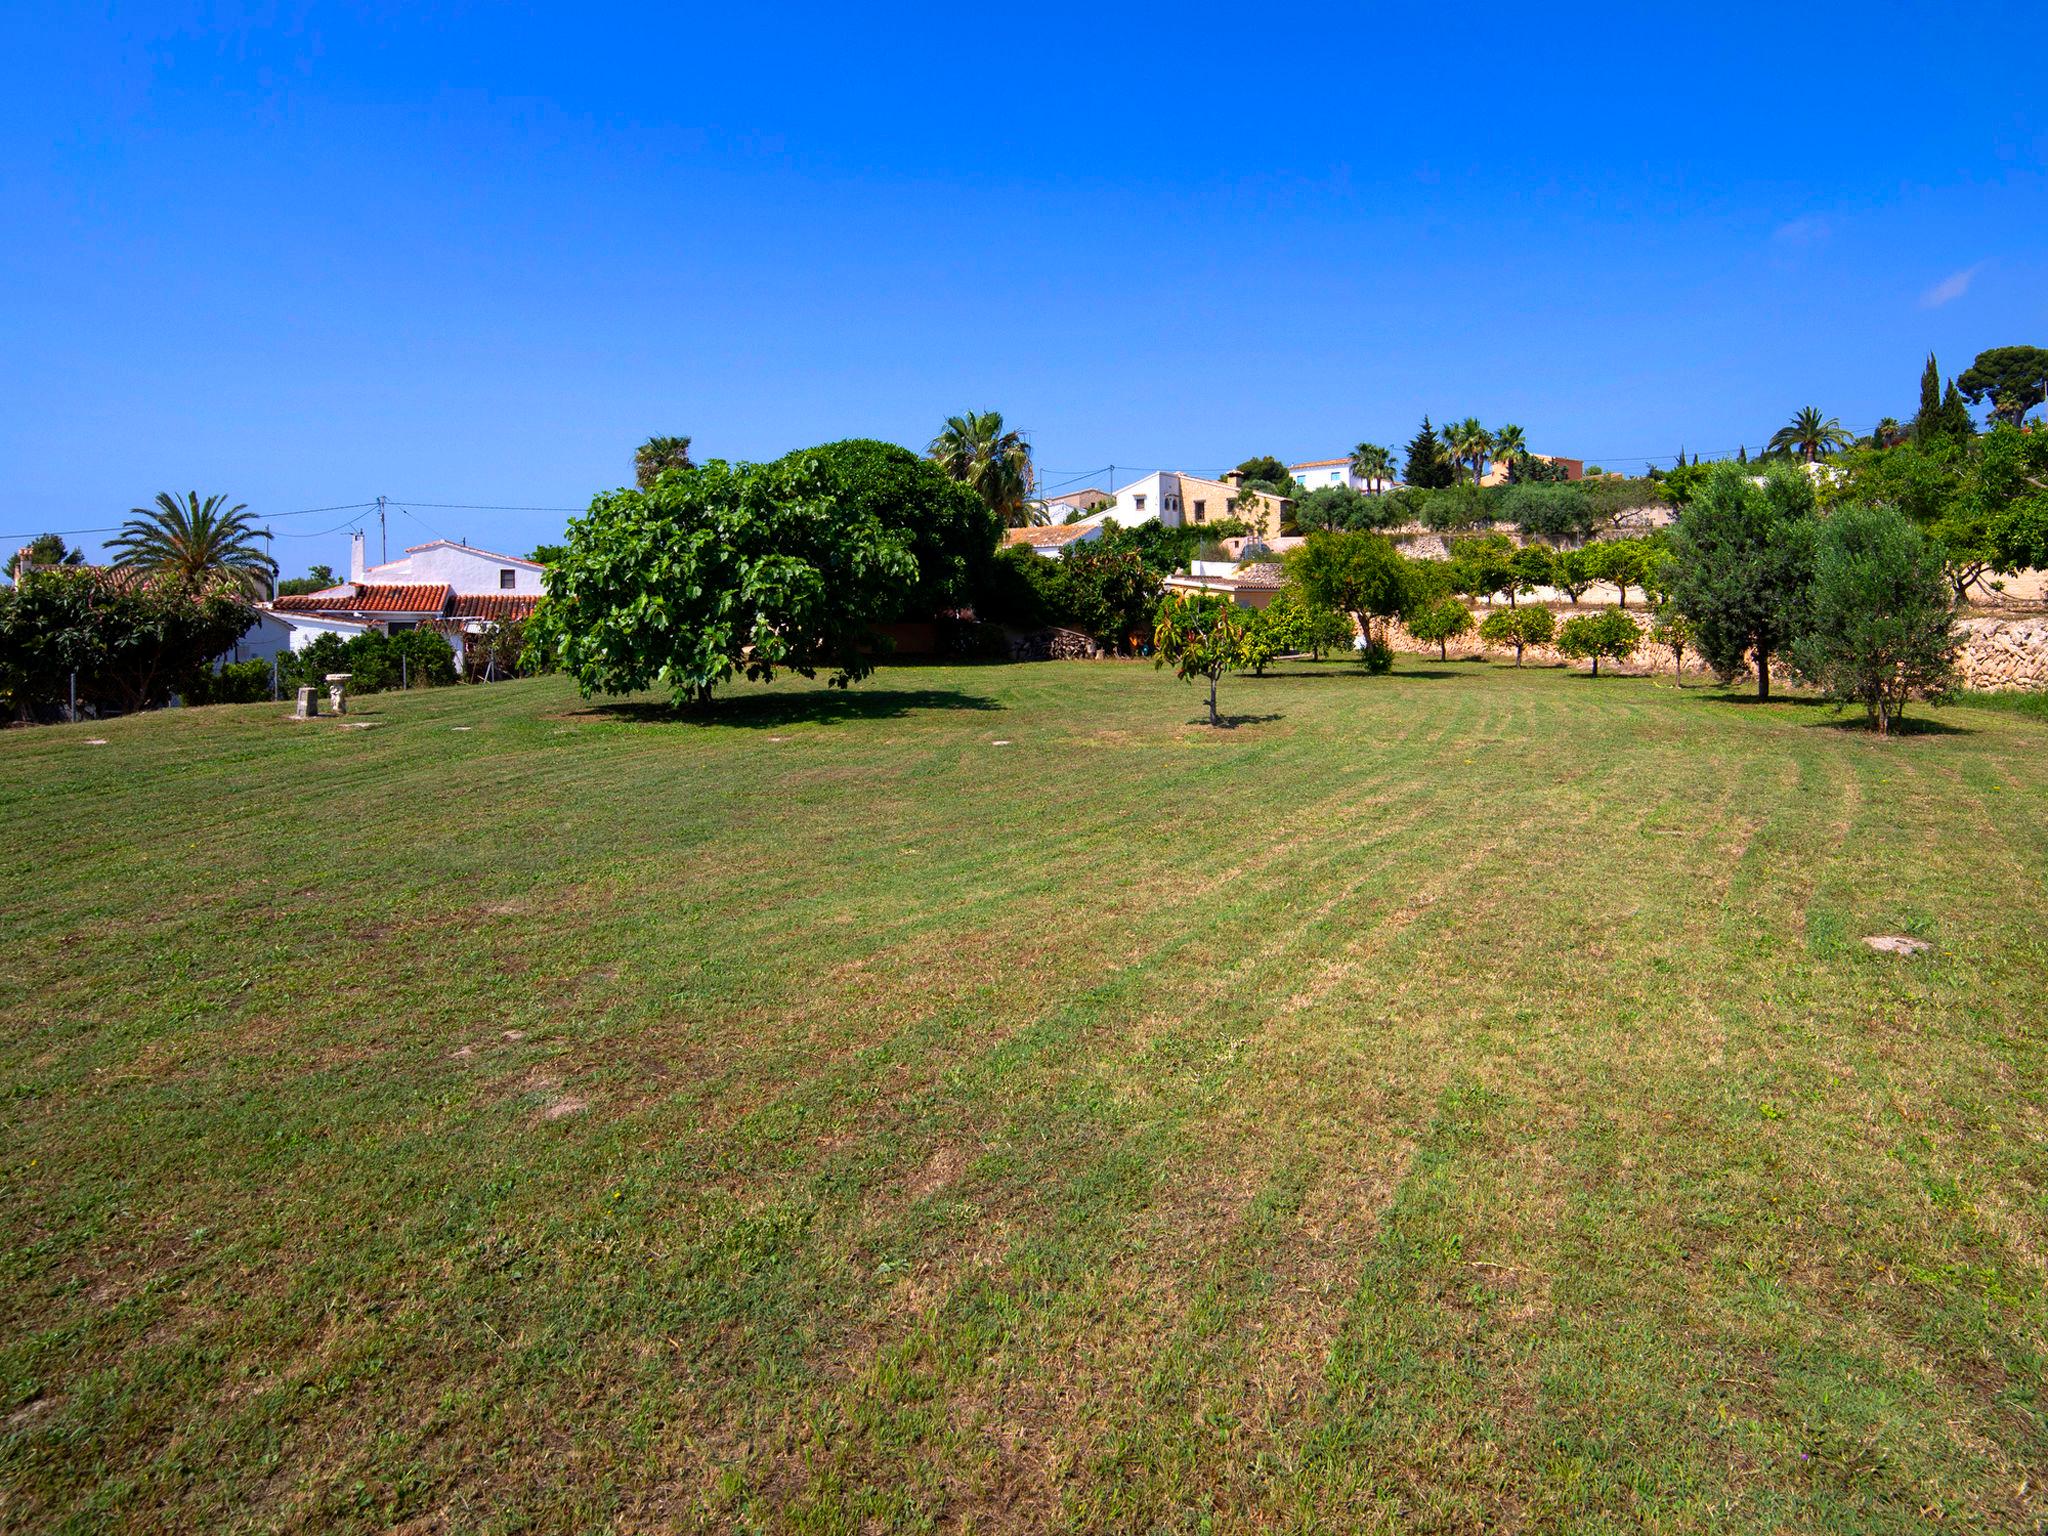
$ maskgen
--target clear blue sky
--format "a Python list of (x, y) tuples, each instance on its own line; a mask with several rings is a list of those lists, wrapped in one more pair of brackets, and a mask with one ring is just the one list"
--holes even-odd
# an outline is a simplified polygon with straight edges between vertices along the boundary
[[(1523, 424), (1533, 448), (1607, 463), (1753, 444), (1809, 402), (1857, 427), (1909, 411), (1926, 351), (1956, 372), (1983, 346), (2048, 342), (2048, 108), (2039, 85), (2036, 6), (1545, 10), (1523, 7), (935, 8), (386, 4), (28, 5), (11, 10), (0, 93), (0, 533), (107, 526), (161, 489), (227, 490), (265, 515), (392, 495), (392, 548), (435, 532), (517, 552), (558, 532), (562, 514), (426, 509), (421, 502), (573, 507), (627, 478), (631, 446), (654, 431), (692, 434), (700, 456), (752, 458), (851, 434), (922, 444), (948, 412), (995, 407), (1029, 431), (1051, 480), (1114, 465), (1215, 471), (1252, 453), (1321, 458), (1366, 438), (1399, 445), (1425, 412)], [(336, 533), (278, 541), (287, 574), (346, 554)], [(279, 533), (327, 530), (347, 515), (279, 519)]]

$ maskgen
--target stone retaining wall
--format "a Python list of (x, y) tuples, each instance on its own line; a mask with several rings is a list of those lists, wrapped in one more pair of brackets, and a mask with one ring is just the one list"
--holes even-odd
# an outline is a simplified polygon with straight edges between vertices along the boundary
[[(1965, 641), (1957, 663), (1964, 688), (1982, 691), (2048, 691), (2048, 617), (2014, 618), (1970, 617), (1957, 621)], [(1621, 663), (1603, 661), (1601, 671), (1630, 675), (1672, 674), (1669, 649), (1651, 646), (1646, 638), (1651, 616), (1632, 606), (1629, 613), (1645, 629), (1645, 643), (1634, 659)], [(1474, 632), (1450, 644), (1451, 659), (1513, 660), (1513, 650), (1483, 646)], [(1397, 623), (1390, 626), (1391, 644), (1398, 653), (1437, 657), (1437, 644), (1417, 640)], [(1569, 660), (1549, 645), (1526, 647), (1524, 664), (1567, 665), (1590, 671), (1589, 663)], [(1685, 679), (1713, 676), (1700, 657), (1688, 651), (1685, 661)], [(1598, 605), (1577, 609), (1553, 608), (1559, 624), (1576, 612), (1600, 612)], [(1482, 606), (1472, 609), (1475, 626), (1492, 610)], [(1773, 663), (1773, 682), (1790, 679), (1779, 664)]]

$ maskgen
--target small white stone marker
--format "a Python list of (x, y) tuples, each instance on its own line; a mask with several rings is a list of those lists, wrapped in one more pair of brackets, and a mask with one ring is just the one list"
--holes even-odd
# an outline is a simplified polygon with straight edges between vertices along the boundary
[(1909, 957), (1928, 951), (1933, 947), (1929, 941), (1903, 935), (1877, 935), (1864, 937), (1863, 942), (1874, 951)]
[(467, 725), (457, 725), (451, 727), (451, 730), (464, 732), (472, 730), (472, 727)]
[(101, 738), (88, 738), (84, 744), (94, 746), (103, 746), (108, 744), (107, 739)]
[(1004, 739), (992, 741), (991, 746), (1001, 747), (1011, 745), (1011, 741)]

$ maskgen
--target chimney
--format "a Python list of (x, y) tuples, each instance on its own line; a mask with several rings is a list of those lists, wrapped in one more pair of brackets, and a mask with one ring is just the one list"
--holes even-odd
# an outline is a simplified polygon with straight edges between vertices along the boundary
[(1233, 488), (1241, 488), (1245, 477), (1241, 470), (1233, 469), (1224, 472), (1221, 479)]
[(365, 534), (359, 529), (352, 533), (349, 578), (350, 582), (358, 585), (365, 584), (367, 577)]

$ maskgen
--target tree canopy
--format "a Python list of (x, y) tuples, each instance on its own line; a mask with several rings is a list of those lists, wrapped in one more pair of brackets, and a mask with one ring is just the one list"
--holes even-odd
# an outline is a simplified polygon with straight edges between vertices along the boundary
[(1880, 735), (1886, 734), (1913, 696), (1939, 701), (1954, 687), (1959, 638), (1953, 627), (1954, 604), (1944, 578), (1941, 551), (1896, 507), (1853, 504), (1834, 509), (1817, 530), (1805, 625), (1790, 649), (1793, 665), (1800, 674), (1838, 700), (1862, 703)]
[(1312, 533), (1304, 545), (1289, 554), (1285, 565), (1287, 581), (1307, 604), (1348, 614), (1370, 642), (1372, 635), (1371, 623), (1404, 616), (1412, 606), (1416, 590), (1405, 559), (1386, 536), (1371, 532)]
[(889, 524), (850, 478), (849, 455), (819, 451), (796, 454), (770, 465), (709, 463), (690, 471), (663, 474), (650, 488), (603, 493), (569, 525), (564, 556), (549, 570), (548, 591), (527, 627), (530, 653), (568, 672), (585, 695), (665, 688), (679, 705), (706, 703), (714, 686), (740, 672), (764, 681), (783, 668), (844, 686), (871, 671), (874, 627), (901, 612), (921, 581), (913, 531)]
[(192, 579), (168, 570), (134, 580), (89, 566), (27, 570), (12, 587), (0, 588), (0, 699), (17, 719), (51, 719), (68, 697), (75, 674), (80, 706), (127, 711), (162, 705), (174, 694), (190, 692), (213, 660), (234, 644), (255, 619), (245, 586), (234, 573), (215, 571)]
[(1287, 465), (1276, 457), (1269, 455), (1261, 455), (1248, 458), (1236, 466), (1235, 472), (1242, 475), (1244, 487), (1262, 489), (1277, 495), (1291, 496), (1296, 488), (1292, 475)]
[(1732, 465), (1722, 464), (1713, 470), (1670, 532), (1675, 563), (1671, 576), (1672, 599), (1678, 611), (1695, 625), (1697, 650), (1724, 676), (1737, 675), (1747, 659), (1755, 662), (1759, 699), (1769, 698), (1769, 662), (1801, 632), (1805, 589), (1810, 575), (1817, 496), (1808, 475), (1782, 466), (1773, 468), (1759, 487)]
[(1258, 664), (1263, 647), (1255, 640), (1246, 613), (1227, 598), (1207, 593), (1192, 594), (1168, 593), (1158, 602), (1154, 626), (1155, 666), (1173, 665), (1181, 679), (1205, 678), (1208, 684), (1207, 707), (1210, 726), (1221, 724), (1217, 706), (1217, 684), (1225, 671), (1247, 670)]
[(1641, 642), (1643, 631), (1634, 619), (1617, 607), (1595, 614), (1580, 614), (1567, 619), (1557, 632), (1556, 645), (1559, 652), (1569, 657), (1591, 660), (1593, 675), (1597, 677), (1601, 659), (1622, 660), (1634, 654)]
[(1979, 353), (1970, 367), (1953, 381), (1959, 393), (1973, 405), (1988, 401), (1994, 420), (2017, 428), (2027, 412), (2048, 398), (2048, 348), (2021, 345), (1995, 348)]

